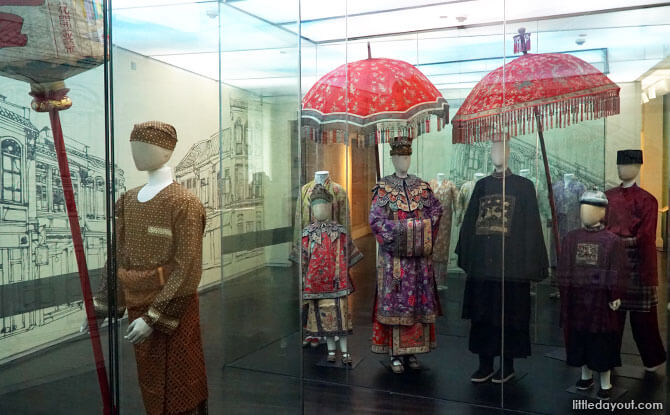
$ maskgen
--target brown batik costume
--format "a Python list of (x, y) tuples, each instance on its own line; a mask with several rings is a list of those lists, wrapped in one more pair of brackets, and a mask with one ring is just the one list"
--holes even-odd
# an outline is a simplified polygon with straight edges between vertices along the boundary
[[(137, 197), (140, 187), (132, 189), (120, 197), (116, 204), (116, 231), (117, 241), (116, 254), (118, 269), (118, 317), (122, 316), (127, 307), (130, 323), (140, 317), (154, 329), (150, 336), (140, 344), (134, 345), (139, 382), (147, 415), (201, 415), (207, 413), (207, 383), (199, 319), (199, 305), (197, 292), (202, 270), (202, 242), (205, 225), (205, 210), (198, 198), (179, 184), (173, 182), (148, 201), (140, 202)], [(107, 316), (105, 285), (94, 300), (98, 316)]]

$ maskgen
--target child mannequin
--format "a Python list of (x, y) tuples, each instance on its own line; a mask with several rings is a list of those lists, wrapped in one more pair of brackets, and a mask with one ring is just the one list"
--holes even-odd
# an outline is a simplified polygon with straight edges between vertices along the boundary
[(353, 360), (347, 346), (347, 335), (352, 333), (351, 316), (348, 309), (348, 295), (353, 292), (353, 285), (349, 277), (348, 269), (362, 259), (362, 255), (351, 241), (344, 227), (331, 219), (333, 197), (324, 186), (317, 184), (310, 197), (311, 208), (315, 222), (304, 228), (302, 236), (303, 298), (307, 306), (307, 323), (305, 329), (307, 335), (315, 337), (325, 337), (328, 349), (327, 361), (331, 363), (336, 363), (336, 344), (335, 337), (338, 335), (342, 364), (351, 365)]
[(616, 311), (621, 306), (621, 297), (626, 286), (627, 278), (624, 247), (620, 239), (614, 234), (606, 230), (602, 223), (605, 217), (608, 202), (603, 192), (596, 191), (587, 191), (581, 196), (580, 217), (584, 228), (572, 231), (564, 238), (557, 271), (559, 284), (561, 291), (561, 325), (567, 329), (566, 339), (567, 365), (581, 367), (581, 376), (575, 387), (580, 390), (586, 390), (593, 387), (593, 370), (600, 373), (600, 388), (596, 396), (603, 400), (610, 400), (611, 388), (611, 368), (621, 365), (618, 341), (618, 320)]

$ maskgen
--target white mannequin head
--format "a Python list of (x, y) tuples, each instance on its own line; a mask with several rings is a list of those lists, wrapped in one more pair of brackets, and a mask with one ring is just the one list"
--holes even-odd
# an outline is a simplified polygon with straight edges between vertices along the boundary
[(575, 177), (576, 176), (572, 173), (565, 173), (563, 178), (565, 183), (569, 183), (573, 181), (574, 181)]
[(173, 151), (159, 146), (141, 141), (131, 141), (131, 151), (136, 168), (140, 171), (153, 171), (158, 169), (165, 165), (169, 160), (173, 152)]
[(316, 220), (320, 222), (322, 221), (326, 221), (331, 219), (332, 209), (332, 203), (328, 202), (324, 200), (315, 200), (311, 205), (313, 215)]
[(592, 227), (598, 224), (605, 218), (606, 212), (606, 207), (598, 206), (582, 203), (580, 209), (580, 216), (582, 224), (586, 227)]
[(623, 187), (628, 187), (633, 186), (640, 172), (643, 161), (643, 151), (638, 149), (626, 149), (617, 151), (617, 167), (619, 178), (621, 179)]
[(510, 143), (508, 139), (503, 141), (496, 141), (492, 142), (491, 147), (491, 160), (494, 166), (496, 171), (500, 172), (504, 171), (507, 167), (509, 159), (510, 153)]
[(407, 155), (392, 155), (391, 157), (392, 163), (395, 169), (396, 176), (401, 177), (406, 177), (411, 164), (411, 156)]
[(324, 184), (329, 177), (329, 171), (322, 170), (324, 171), (319, 171), (315, 172), (314, 181), (319, 184)]
[(625, 183), (635, 181), (639, 174), (641, 169), (641, 164), (617, 164), (618, 175), (621, 180)]

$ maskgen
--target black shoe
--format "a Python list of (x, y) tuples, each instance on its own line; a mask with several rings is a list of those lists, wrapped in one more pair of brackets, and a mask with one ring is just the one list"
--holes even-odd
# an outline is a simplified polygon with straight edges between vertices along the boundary
[(474, 383), (483, 383), (489, 380), (493, 375), (493, 369), (485, 369), (479, 368), (471, 377), (471, 381)]
[(593, 378), (589, 379), (580, 379), (576, 384), (576, 389), (581, 391), (586, 390), (587, 390), (593, 387), (594, 383)]
[(598, 399), (603, 400), (610, 400), (611, 396), (612, 389), (611, 387), (608, 389), (604, 389), (600, 388), (597, 393), (596, 395)]
[(505, 383), (514, 378), (515, 374), (514, 369), (506, 366), (504, 369), (504, 372), (499, 369), (493, 376), (492, 381), (494, 383)]

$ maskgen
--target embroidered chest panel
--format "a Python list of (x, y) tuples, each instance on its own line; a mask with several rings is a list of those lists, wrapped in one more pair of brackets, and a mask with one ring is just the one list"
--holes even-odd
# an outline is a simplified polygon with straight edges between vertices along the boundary
[(429, 197), (431, 192), (430, 185), (413, 175), (409, 175), (405, 180), (392, 176), (387, 176), (380, 181), (375, 188), (377, 200), (376, 204), (380, 206), (388, 206), (391, 211), (401, 211), (410, 212), (430, 206), (430, 201)]
[(503, 194), (494, 194), (480, 198), (479, 203), (479, 211), (476, 222), (476, 235), (503, 235), (508, 236), (511, 228), (511, 221), (513, 217), (516, 203), (516, 197), (511, 195), (507, 195), (503, 198)]
[(310, 243), (322, 244), (322, 235), (327, 235), (331, 242), (336, 241), (340, 235), (346, 233), (346, 231), (343, 225), (330, 221), (326, 222), (315, 222), (307, 226), (303, 231), (303, 237), (308, 236)]
[(583, 266), (593, 266), (598, 265), (599, 253), (599, 244), (595, 243), (578, 243), (575, 255), (575, 264)]

